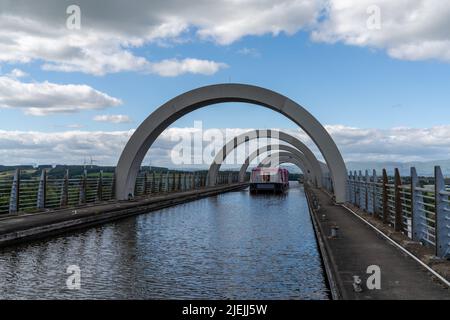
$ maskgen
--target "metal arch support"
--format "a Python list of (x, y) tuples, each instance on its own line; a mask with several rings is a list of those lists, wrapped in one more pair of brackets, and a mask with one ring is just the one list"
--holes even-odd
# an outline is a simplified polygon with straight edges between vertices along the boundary
[(267, 130), (252, 130), (241, 134), (235, 137), (224, 145), (220, 151), (216, 155), (208, 171), (208, 181), (210, 186), (214, 186), (221, 166), (223, 162), (231, 152), (232, 152), (240, 145), (246, 142), (262, 138), (269, 138), (285, 142), (296, 148), (303, 153), (311, 165), (311, 169), (314, 173), (314, 176), (317, 177), (316, 185), (321, 188), (322, 178), (322, 171), (319, 162), (313, 153), (305, 144), (295, 137), (282, 131), (269, 129)]
[(129, 194), (134, 195), (135, 182), (142, 162), (147, 152), (159, 135), (174, 122), (186, 114), (203, 107), (214, 104), (228, 102), (241, 102), (254, 104), (269, 108), (282, 114), (297, 124), (308, 134), (318, 147), (326, 161), (331, 173), (334, 186), (336, 201), (341, 203), (345, 202), (347, 174), (345, 163), (334, 141), (324, 127), (306, 109), (283, 95), (267, 89), (255, 86), (243, 84), (219, 84), (199, 88), (183, 93), (164, 104), (147, 117), (130, 138), (121, 155), (116, 170), (116, 196), (118, 200), (126, 200)]
[(267, 151), (287, 151), (293, 154), (302, 159), (305, 165), (305, 170), (304, 172), (305, 176), (312, 180), (313, 182), (317, 183), (318, 178), (315, 174), (312, 169), (311, 163), (306, 159), (305, 155), (298, 150), (290, 146), (286, 145), (269, 145), (269, 146), (261, 148), (255, 151), (251, 154), (249, 156), (245, 161), (245, 163), (241, 166), (239, 174), (239, 181), (242, 182), (244, 181), (245, 174), (250, 164), (253, 160)]

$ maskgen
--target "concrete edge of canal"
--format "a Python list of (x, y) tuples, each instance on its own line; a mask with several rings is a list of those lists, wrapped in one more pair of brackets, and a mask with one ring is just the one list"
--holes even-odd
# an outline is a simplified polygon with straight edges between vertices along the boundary
[(342, 298), (340, 291), (340, 287), (337, 282), (337, 273), (333, 266), (334, 264), (332, 255), (330, 255), (331, 251), (327, 246), (324, 240), (324, 235), (320, 225), (317, 220), (316, 216), (310, 195), (305, 187), (305, 194), (308, 204), (309, 211), (312, 223), (314, 229), (315, 235), (321, 258), (323, 267), (325, 271), (326, 279), (332, 300), (341, 300)]
[[(428, 260), (424, 263), (425, 258), (430, 251), (422, 247), (421, 255), (415, 250), (411, 250), (412, 242), (401, 243), (392, 232), (388, 233), (383, 229), (373, 229), (372, 223), (357, 213), (352, 212), (349, 208), (334, 204), (331, 197), (322, 190), (305, 188), (305, 192), (310, 212), (311, 218), (316, 234), (317, 241), (331, 294), (333, 300), (446, 300), (450, 299), (450, 289), (446, 278), (449, 274), (443, 270), (450, 270), (450, 261), (438, 261)], [(382, 288), (378, 290), (369, 290), (365, 287), (368, 276), (365, 270), (372, 265), (379, 265), (382, 271)], [(361, 291), (355, 290), (354, 281), (354, 275), (361, 278)], [(436, 270), (436, 266), (440, 267), (438, 275), (431, 268)]]
[(60, 234), (66, 232), (84, 228), (103, 224), (124, 218), (157, 210), (232, 191), (236, 191), (247, 187), (248, 183), (238, 183), (230, 185), (181, 192), (177, 192), (166, 194), (124, 202), (112, 202), (90, 206), (71, 208), (39, 213), (18, 215), (4, 218), (0, 221), (0, 247)]

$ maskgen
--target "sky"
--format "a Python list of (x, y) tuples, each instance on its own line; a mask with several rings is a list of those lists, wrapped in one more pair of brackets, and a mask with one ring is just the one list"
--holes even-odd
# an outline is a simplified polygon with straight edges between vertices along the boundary
[[(251, 0), (187, 1), (175, 0), (157, 1), (129, 0), (125, 6), (122, 1), (0, 1), (0, 164), (79, 164), (94, 158), (97, 164), (114, 165), (131, 134), (147, 116), (166, 101), (186, 91), (205, 85), (230, 82), (258, 85), (281, 93), (302, 105), (326, 127), (347, 161), (421, 161), (450, 159), (450, 3), (438, 0), (316, 0)], [(147, 164), (172, 166), (171, 153), (179, 138), (195, 131), (194, 121), (201, 121), (203, 130), (228, 129), (235, 133), (257, 128), (274, 128), (286, 130), (302, 138), (320, 158), (319, 150), (293, 122), (270, 110), (247, 104), (220, 104), (198, 110), (178, 119), (153, 145), (146, 159)]]

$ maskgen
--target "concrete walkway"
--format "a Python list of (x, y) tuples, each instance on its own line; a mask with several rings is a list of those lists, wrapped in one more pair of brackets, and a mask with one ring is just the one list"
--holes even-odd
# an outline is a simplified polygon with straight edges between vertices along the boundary
[[(321, 208), (314, 214), (315, 220), (322, 234), (322, 239), (326, 250), (331, 270), (342, 299), (349, 300), (414, 300), (418, 299), (429, 300), (450, 300), (450, 289), (436, 279), (427, 270), (388, 241), (366, 224), (344, 208), (333, 204), (329, 196), (321, 190), (313, 189), (313, 193), (317, 196)], [(367, 266), (376, 265), (381, 268), (381, 290), (367, 290), (366, 281), (370, 275), (366, 274)], [(353, 287), (353, 275), (361, 276), (363, 292), (357, 294)], [(339, 236), (335, 239), (330, 238), (331, 228), (334, 224), (339, 227)], [(322, 215), (327, 216), (324, 220)]]

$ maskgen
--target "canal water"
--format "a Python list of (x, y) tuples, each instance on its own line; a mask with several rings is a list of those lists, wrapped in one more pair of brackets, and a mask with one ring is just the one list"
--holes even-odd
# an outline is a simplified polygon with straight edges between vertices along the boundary
[[(329, 294), (303, 189), (298, 183), (291, 182), (291, 188), (286, 195), (250, 195), (247, 190), (228, 193), (133, 217), (65, 235), (6, 248), (0, 250), (0, 299), (213, 299), (329, 299)], [(79, 267), (81, 275), (80, 290), (68, 290), (66, 283), (68, 278), (67, 269), (71, 264)]]

